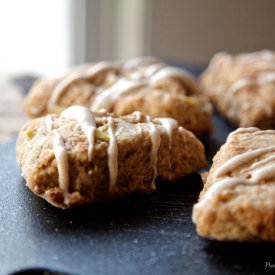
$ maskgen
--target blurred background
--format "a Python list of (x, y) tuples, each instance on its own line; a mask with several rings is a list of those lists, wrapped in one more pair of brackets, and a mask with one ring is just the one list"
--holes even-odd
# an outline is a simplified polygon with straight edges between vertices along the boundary
[(70, 66), (88, 61), (125, 59), (142, 55), (155, 55), (169, 61), (189, 64), (197, 66), (206, 66), (212, 56), (217, 52), (222, 50), (234, 53), (245, 51), (256, 51), (264, 48), (275, 49), (275, 19), (274, 15), (275, 7), (275, 0), (186, 0), (42, 0), (38, 1), (34, 0), (0, 0), (0, 74), (15, 73), (31, 73), (40, 75), (53, 75), (61, 73)]
[(6, 131), (14, 133), (22, 123), (24, 116), (22, 110), (22, 97), (36, 77), (53, 76), (61, 74), (70, 67), (80, 63), (104, 60), (125, 60), (132, 57), (147, 55), (154, 55), (174, 64), (185, 66), (199, 72), (206, 67), (211, 57), (218, 51), (226, 51), (233, 53), (256, 51), (263, 49), (275, 50), (275, 15), (275, 0), (269, 0), (168, 0), (31, 0), (0, 0), (0, 117), (2, 121), (8, 112), (10, 121), (0, 122), (0, 141), (7, 137), (2, 135)]

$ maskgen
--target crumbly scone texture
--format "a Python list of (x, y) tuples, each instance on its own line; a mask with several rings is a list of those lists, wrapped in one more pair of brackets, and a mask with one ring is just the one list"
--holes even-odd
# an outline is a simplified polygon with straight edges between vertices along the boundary
[[(213, 131), (212, 114), (212, 106), (208, 98), (200, 93), (196, 79), (188, 72), (182, 69), (169, 66), (161, 60), (151, 57), (146, 57), (138, 59), (121, 62), (103, 62), (86, 64), (73, 68), (63, 76), (55, 79), (40, 79), (36, 81), (26, 97), (24, 103), (24, 108), (27, 115), (31, 117), (37, 117), (52, 113), (60, 114), (66, 108), (73, 105), (80, 105), (88, 107), (93, 111), (97, 112), (102, 108), (119, 116), (129, 115), (135, 111), (140, 111), (154, 118), (161, 117), (170, 117), (175, 119), (179, 122), (181, 126), (191, 131), (198, 137), (209, 134)], [(108, 97), (100, 99), (103, 101), (112, 100), (114, 94), (121, 93), (118, 97), (110, 103), (108, 107), (104, 106), (91, 108), (107, 90), (109, 90), (120, 81), (121, 85), (116, 89)], [(126, 88), (124, 92), (120, 93), (131, 81), (135, 84), (130, 88)], [(93, 67), (99, 68), (97, 72), (93, 74)], [(182, 80), (180, 74), (185, 75), (185, 80)], [(57, 90), (60, 90), (58, 96), (53, 95), (58, 93)], [(125, 85), (122, 83), (125, 79)]]
[[(206, 166), (206, 160), (202, 143), (190, 132), (179, 127), (172, 129), (171, 136), (158, 120), (147, 124), (147, 117), (141, 114), (137, 121), (137, 116), (132, 115), (121, 117), (109, 113), (94, 115), (96, 121), (95, 140), (92, 157), (89, 161), (88, 152), (89, 142), (78, 121), (54, 115), (50, 115), (53, 122), (53, 127), (63, 139), (68, 156), (69, 174), (69, 198), (65, 204), (64, 193), (60, 185), (60, 176), (57, 164), (57, 159), (53, 149), (54, 131), (47, 131), (45, 116), (30, 121), (23, 126), (19, 134), (16, 147), (17, 161), (22, 170), (22, 174), (26, 181), (27, 186), (36, 194), (44, 198), (53, 205), (64, 209), (125, 196), (134, 193), (152, 193), (155, 189), (154, 175), (156, 181), (175, 181)], [(110, 134), (108, 130), (108, 119), (111, 115), (114, 121), (114, 135), (118, 150), (117, 159), (117, 176), (114, 186), (110, 190), (110, 176), (108, 151), (110, 147)], [(154, 127), (160, 138), (160, 144), (156, 153), (156, 174), (154, 174), (152, 130)]]
[(275, 52), (268, 50), (262, 50), (262, 51), (250, 53), (241, 53), (235, 55), (223, 52), (217, 53), (211, 60), (207, 69), (199, 76), (199, 83), (202, 93), (206, 95), (214, 104), (223, 117), (227, 119), (234, 127), (256, 127), (264, 129), (274, 128), (275, 124), (275, 59)]
[(221, 148), (215, 156), (210, 171), (202, 174), (202, 178), (204, 182), (204, 187), (200, 195), (198, 203), (193, 206), (192, 220), (196, 225), (198, 234), (203, 237), (223, 241), (245, 241), (249, 242), (258, 241), (275, 241), (275, 175), (274, 171), (275, 163), (275, 132), (271, 130), (266, 131), (255, 128), (240, 128), (228, 136), (227, 142)]

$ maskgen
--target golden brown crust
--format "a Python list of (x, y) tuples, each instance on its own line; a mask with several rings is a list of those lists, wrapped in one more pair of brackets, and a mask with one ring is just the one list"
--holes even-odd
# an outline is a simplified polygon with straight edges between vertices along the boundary
[(265, 50), (253, 53), (245, 53), (234, 55), (222, 52), (215, 55), (212, 59), (207, 69), (201, 75), (199, 80), (201, 90), (215, 105), (218, 111), (235, 127), (257, 127), (263, 129), (268, 129), (275, 126), (275, 72), (275, 53), (268, 50)]
[[(166, 128), (158, 121), (154, 121), (153, 125), (146, 122), (146, 118), (143, 114), (138, 120), (136, 115), (131, 115), (120, 118), (112, 114), (95, 114), (96, 126), (95, 142), (91, 161), (89, 160), (88, 153), (89, 142), (79, 123), (75, 120), (54, 115), (50, 116), (53, 122), (53, 129), (57, 130), (63, 140), (68, 154), (69, 174), (69, 199), (65, 204), (64, 193), (60, 185), (60, 172), (57, 166), (58, 161), (53, 148), (53, 144), (55, 136), (54, 130), (47, 130), (45, 117), (34, 119), (23, 126), (18, 137), (16, 150), (17, 154), (17, 161), (22, 170), (22, 175), (26, 179), (28, 187), (36, 194), (44, 198), (54, 205), (63, 208), (68, 208), (132, 194), (133, 193), (150, 193), (154, 191), (154, 166), (152, 162), (152, 148), (154, 144), (151, 137), (154, 126), (161, 141), (157, 151), (156, 176), (157, 180), (165, 180), (174, 181), (200, 169), (206, 165), (203, 145), (192, 133), (181, 128), (174, 127), (170, 137)], [(110, 174), (108, 160), (108, 152), (110, 144), (107, 120), (109, 116), (113, 117), (115, 128), (115, 134), (118, 151), (117, 159), (118, 163), (117, 178), (114, 186), (110, 191)], [(171, 149), (169, 145), (171, 141)]]
[(198, 234), (203, 237), (226, 241), (275, 241), (275, 203), (274, 199), (275, 191), (275, 176), (273, 172), (275, 165), (275, 131), (262, 131), (256, 128), (241, 128), (232, 133), (216, 155), (213, 160), (213, 165), (208, 173), (203, 175), (204, 181), (204, 187), (200, 195), (198, 203), (194, 205), (192, 219), (196, 226)]
[[(74, 68), (64, 76), (57, 79), (45, 79), (37, 81), (26, 97), (24, 103), (25, 112), (31, 117), (37, 117), (52, 113), (60, 113), (69, 106), (78, 105), (89, 107), (102, 96), (103, 92), (114, 86), (120, 80), (131, 81), (145, 81), (146, 84), (141, 85), (122, 94), (107, 108), (103, 107), (109, 112), (113, 112), (120, 116), (130, 114), (136, 111), (140, 111), (152, 117), (171, 117), (179, 121), (180, 125), (191, 131), (198, 137), (211, 133), (213, 129), (212, 120), (212, 107), (207, 97), (200, 94), (198, 88), (195, 78), (188, 72), (178, 68), (170, 67), (160, 60), (144, 63), (142, 57), (139, 65), (130, 67), (126, 64), (131, 64), (131, 60), (124, 63), (108, 63), (110, 66), (103, 69), (98, 73), (91, 77), (82, 77), (92, 70), (93, 66), (97, 66), (105, 63), (101, 62), (94, 64), (89, 64)], [(53, 94), (61, 83), (67, 83), (62, 90), (56, 100), (51, 105)], [(158, 70), (150, 76), (146, 74), (146, 69), (155, 64), (160, 66)], [(164, 78), (154, 79), (155, 75), (162, 70), (166, 75)], [(165, 68), (172, 68), (174, 74), (170, 72), (164, 72)], [(184, 80), (180, 79), (179, 74), (183, 74)], [(121, 92), (121, 87), (113, 93)], [(99, 111), (100, 107), (97, 109), (92, 111)]]

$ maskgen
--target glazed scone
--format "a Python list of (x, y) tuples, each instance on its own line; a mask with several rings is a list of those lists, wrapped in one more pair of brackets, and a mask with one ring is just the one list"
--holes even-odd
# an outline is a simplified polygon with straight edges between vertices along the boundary
[(42, 79), (37, 81), (29, 92), (24, 102), (25, 111), (29, 117), (37, 117), (52, 113), (60, 114), (66, 108), (73, 105), (81, 105), (90, 108), (91, 111), (96, 112), (103, 109), (109, 112), (113, 112), (120, 116), (128, 115), (136, 111), (140, 111), (152, 117), (170, 117), (176, 119), (181, 126), (191, 131), (198, 137), (211, 133), (213, 127), (211, 118), (212, 112), (212, 106), (207, 97), (200, 95), (197, 82), (193, 75), (187, 71), (176, 67), (169, 66), (161, 60), (153, 57), (142, 57), (129, 60), (125, 62), (102, 62), (91, 64), (86, 64), (75, 68), (62, 77), (54, 79)]
[(53, 205), (66, 209), (74, 206), (90, 204), (97, 201), (102, 201), (135, 193), (151, 193), (156, 189), (155, 181), (175, 181), (206, 166), (206, 160), (202, 143), (190, 132), (178, 126), (177, 120), (160, 118), (152, 119), (139, 112), (123, 117), (118, 117), (113, 114), (101, 112), (95, 115), (90, 112), (88, 108), (81, 106), (71, 106), (63, 111), (60, 115), (49, 115), (31, 120), (24, 125), (19, 134), (16, 147), (17, 161), (22, 170), (22, 175), (26, 180), (27, 186), (36, 194), (44, 198)]
[(207, 69), (200, 75), (199, 84), (202, 91), (214, 104), (219, 112), (235, 127), (256, 127), (264, 129), (274, 128), (275, 124), (275, 53), (270, 50), (262, 50), (262, 51), (250, 53), (244, 53), (233, 55), (223, 52), (216, 54), (212, 59)]
[(212, 166), (209, 172), (202, 175), (204, 183), (204, 187), (200, 195), (198, 203), (194, 205), (193, 210), (192, 219), (196, 226), (198, 234), (203, 237), (223, 241), (275, 241), (275, 135), (275, 131), (271, 130), (263, 130), (253, 127), (247, 128), (240, 128), (233, 132), (229, 135), (226, 142), (214, 157)]

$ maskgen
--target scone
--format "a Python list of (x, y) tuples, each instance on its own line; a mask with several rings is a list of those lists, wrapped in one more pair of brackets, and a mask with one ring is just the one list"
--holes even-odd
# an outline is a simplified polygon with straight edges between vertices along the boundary
[(203, 174), (204, 187), (200, 195), (198, 203), (194, 205), (193, 210), (192, 219), (196, 226), (198, 234), (203, 237), (225, 241), (275, 241), (275, 135), (275, 131), (271, 130), (261, 130), (254, 127), (248, 128), (240, 128), (233, 132), (229, 135), (226, 142), (221, 148), (214, 158), (212, 167), (208, 173)]
[(268, 50), (263, 51), (233, 55), (223, 52), (216, 54), (212, 59), (207, 69), (200, 75), (200, 87), (202, 91), (214, 104), (219, 112), (235, 127), (256, 127), (264, 129), (274, 128), (275, 124), (275, 52)]
[(101, 112), (95, 115), (90, 112), (88, 108), (81, 106), (71, 106), (63, 111), (60, 115), (49, 115), (29, 121), (23, 126), (19, 134), (16, 147), (17, 161), (22, 170), (22, 175), (26, 180), (27, 186), (36, 194), (44, 198), (53, 205), (66, 209), (74, 206), (90, 204), (97, 201), (102, 201), (135, 193), (151, 193), (156, 189), (155, 181), (175, 181), (206, 166), (206, 160), (202, 143), (190, 132), (178, 126), (177, 120), (161, 118), (153, 119), (139, 112), (123, 117), (118, 117), (113, 114)]
[(85, 64), (75, 68), (62, 77), (54, 79), (42, 79), (37, 81), (29, 92), (24, 102), (25, 110), (28, 116), (33, 117), (37, 117), (52, 113), (60, 114), (66, 108), (73, 105), (81, 105), (90, 108), (91, 111), (96, 112), (103, 109), (109, 112), (113, 112), (120, 116), (131, 114), (135, 111), (140, 111), (152, 117), (168, 117), (176, 119), (181, 126), (193, 132), (196, 136), (201, 137), (211, 132), (213, 127), (211, 118), (212, 112), (212, 106), (207, 97), (200, 95), (197, 82), (193, 75), (185, 70), (175, 67), (169, 66), (161, 60), (153, 57), (141, 57), (122, 62), (100, 62), (92, 64)]

